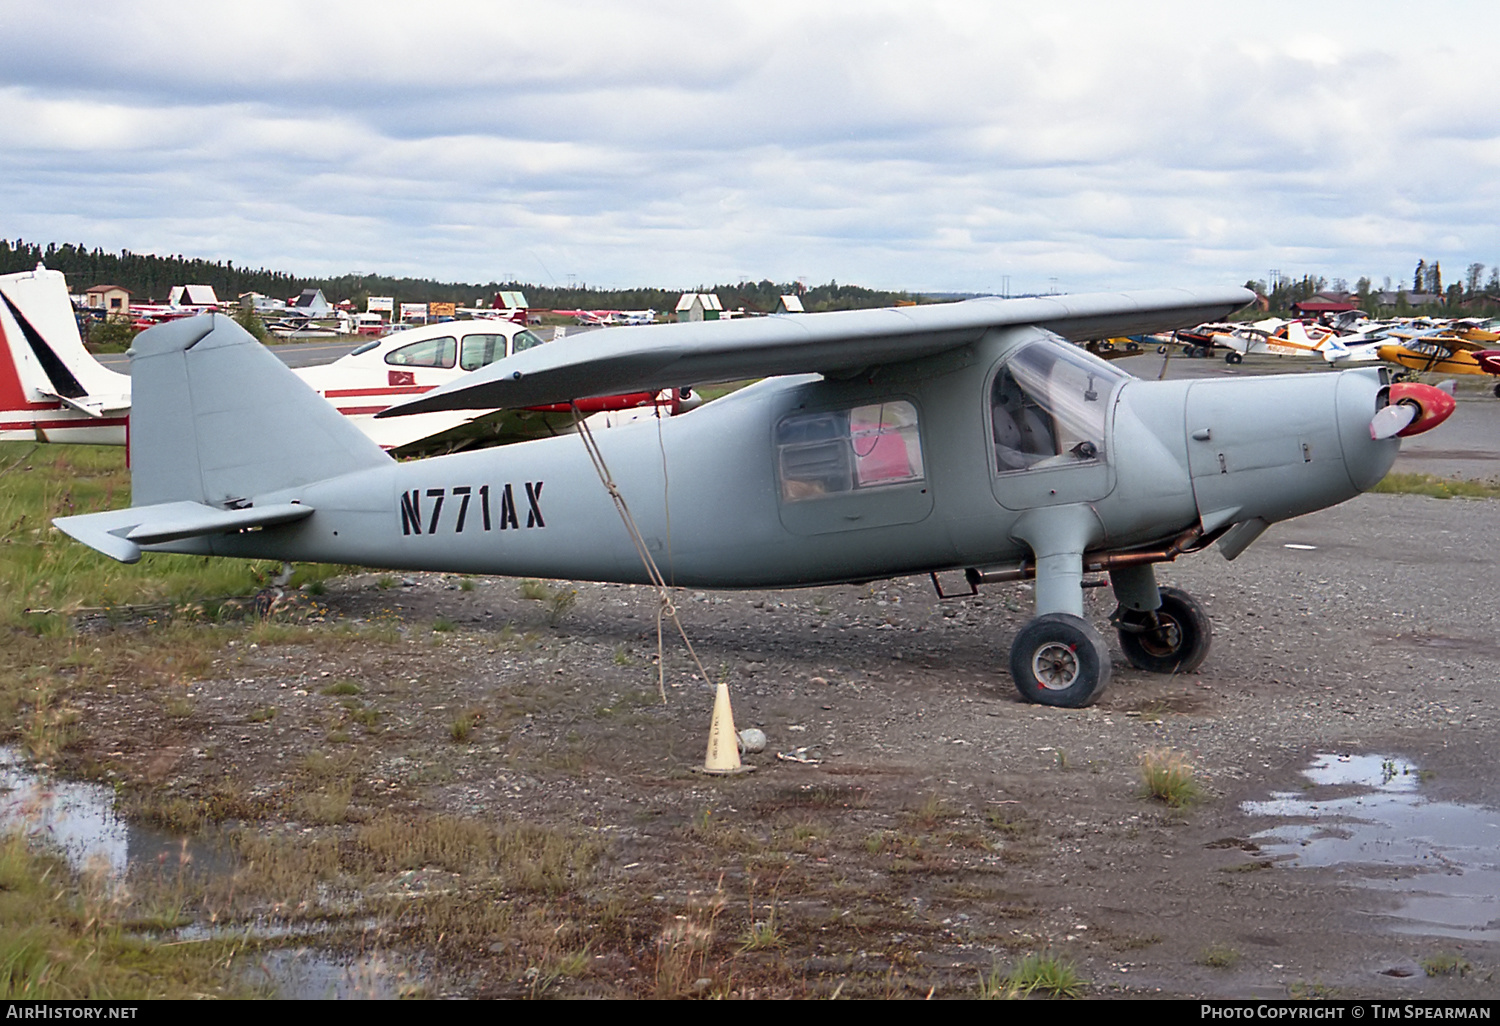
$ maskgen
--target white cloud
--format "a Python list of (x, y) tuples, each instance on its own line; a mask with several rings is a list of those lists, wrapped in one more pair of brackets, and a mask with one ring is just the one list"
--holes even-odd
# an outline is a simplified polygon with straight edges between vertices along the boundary
[(1398, 4), (1266, 5), (1242, 13), (1165, 0), (1128, 5), (956, 2), (651, 4), (269, 3), (196, 6), (159, 0), (142, 4), (8, 5), (0, 14), (9, 52), (0, 76), (0, 191), (12, 236), (204, 255), (312, 274), (375, 269), (464, 280), (570, 274), (598, 284), (692, 284), (747, 275), (939, 289), (995, 288), (1008, 275), (1014, 290), (1138, 286), (1289, 273), (1400, 275), (1421, 255), (1454, 265), (1500, 262), (1495, 171), (1500, 159), (1500, 117), (1484, 93), (1497, 14), (1475, 2), (1428, 6), (1420, 18), (1450, 28), (1412, 46), (1412, 9)]

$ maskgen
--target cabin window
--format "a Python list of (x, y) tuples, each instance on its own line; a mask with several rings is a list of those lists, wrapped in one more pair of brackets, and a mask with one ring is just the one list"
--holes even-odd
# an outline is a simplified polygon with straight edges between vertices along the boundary
[(472, 371), (490, 364), (506, 356), (506, 340), (504, 334), (470, 334), (463, 337), (461, 346), (459, 365), (463, 370)]
[(451, 368), (455, 367), (456, 339), (447, 336), (408, 344), (393, 351), (384, 358), (388, 365), (425, 368)]
[(896, 400), (843, 410), (795, 414), (784, 419), (777, 425), (776, 436), (782, 497), (788, 501), (800, 501), (835, 494), (921, 481), (924, 473), (916, 410), (911, 402)]
[(1041, 467), (1062, 466), (1104, 459), (1105, 423), (1109, 398), (1117, 384), (1129, 376), (1073, 346), (1045, 343), (1025, 347), (1002, 367), (991, 389), (991, 425), (997, 470), (1002, 473)]

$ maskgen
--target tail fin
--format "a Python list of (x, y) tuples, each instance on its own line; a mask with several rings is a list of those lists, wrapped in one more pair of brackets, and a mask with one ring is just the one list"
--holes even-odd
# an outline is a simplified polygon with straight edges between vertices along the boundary
[(230, 318), (216, 314), (173, 321), (137, 335), (132, 350), (133, 408), (130, 439), (133, 501), (137, 506), (186, 501), (237, 510), (258, 496), (390, 462), (379, 447)]
[(6, 343), (0, 347), (0, 360), (10, 364), (0, 375), (6, 384), (6, 406), (54, 399), (92, 416), (129, 409), (130, 379), (104, 367), (84, 348), (62, 273), (40, 266), (34, 271), (0, 276), (0, 331)]

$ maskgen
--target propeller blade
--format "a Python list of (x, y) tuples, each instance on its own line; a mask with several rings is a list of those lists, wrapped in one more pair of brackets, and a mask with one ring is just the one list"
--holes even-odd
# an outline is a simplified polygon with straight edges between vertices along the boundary
[(1411, 406), (1403, 404), (1395, 404), (1379, 409), (1370, 422), (1371, 439), (1378, 440), (1394, 437), (1416, 418), (1418, 410)]
[(1456, 382), (1454, 379), (1448, 379), (1438, 383), (1435, 387), (1451, 396), (1455, 396)]

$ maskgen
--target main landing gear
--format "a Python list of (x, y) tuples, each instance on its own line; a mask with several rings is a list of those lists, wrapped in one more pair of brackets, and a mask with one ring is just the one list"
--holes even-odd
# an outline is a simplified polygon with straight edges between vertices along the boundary
[[(1072, 559), (1068, 553), (1045, 552), (1032, 543), (1037, 556), (1037, 616), (1023, 627), (1010, 646), (1009, 665), (1017, 689), (1028, 702), (1074, 709), (1092, 704), (1100, 698), (1111, 678), (1110, 654), (1103, 638), (1082, 616), (1082, 552)], [(1212, 625), (1203, 606), (1185, 592), (1169, 587), (1158, 587), (1150, 564), (1113, 569), (1109, 577), (1119, 605), (1112, 617), (1123, 652), (1131, 665), (1147, 672), (1172, 674), (1193, 672), (1203, 661), (1211, 646)]]

